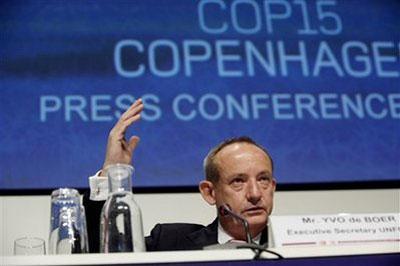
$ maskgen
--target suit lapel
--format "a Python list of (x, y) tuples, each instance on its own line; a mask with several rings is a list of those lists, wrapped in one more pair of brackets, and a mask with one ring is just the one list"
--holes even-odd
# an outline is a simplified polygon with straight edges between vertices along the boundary
[(205, 246), (209, 245), (216, 244), (218, 243), (217, 239), (218, 225), (218, 219), (215, 219), (212, 223), (205, 227), (197, 231), (193, 232), (186, 236), (186, 237), (196, 249), (201, 249)]
[[(205, 227), (197, 231), (191, 233), (186, 236), (186, 238), (189, 242), (188, 245), (193, 246), (194, 249), (201, 249), (205, 246), (216, 244), (218, 243), (218, 219), (216, 218), (212, 223)], [(263, 230), (260, 241), (260, 245), (263, 245), (268, 244), (268, 227), (267, 227)]]
[(260, 241), (260, 245), (266, 245), (268, 248), (268, 226), (266, 226), (264, 230), (262, 232)]

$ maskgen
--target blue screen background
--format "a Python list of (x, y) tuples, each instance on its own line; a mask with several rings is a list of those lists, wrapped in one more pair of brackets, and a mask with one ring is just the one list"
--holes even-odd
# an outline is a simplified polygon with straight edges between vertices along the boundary
[[(267, 148), (273, 157), (277, 182), (283, 184), (297, 184), (366, 181), (400, 180), (400, 77), (400, 1), (306, 1), (307, 19), (317, 34), (300, 34), (305, 19), (300, 5), (290, 1), (282, 1), (291, 7), (289, 18), (273, 20), (273, 32), (268, 32), (264, 1), (252, 1), (260, 12), (260, 28), (256, 33), (246, 34), (234, 29), (230, 10), (233, 2), (180, 1), (3, 1), (0, 6), (0, 189), (30, 189), (64, 187), (88, 187), (87, 177), (100, 169), (103, 163), (108, 133), (130, 99), (143, 97), (146, 107), (142, 121), (130, 128), (127, 135), (139, 135), (141, 140), (134, 156), (135, 177), (132, 184), (137, 187), (166, 187), (195, 186), (203, 177), (202, 162), (209, 149), (224, 139), (234, 136), (248, 135)], [(337, 102), (343, 94), (351, 98), (371, 99), (372, 115), (365, 110), (362, 118), (352, 115), (346, 118), (338, 105), (333, 104), (328, 112), (335, 115), (322, 115), (321, 108), (316, 105), (317, 119), (307, 112), (301, 117), (295, 112), (294, 95), (307, 95), (318, 101), (320, 95), (337, 95), (328, 102)], [(353, 41), (366, 45), (372, 71), (361, 78), (344, 73), (341, 77), (330, 63), (331, 56), (342, 59), (343, 45)], [(265, 52), (265, 43), (270, 41), (273, 45), (277, 75), (270, 75), (256, 61), (253, 75), (248, 74), (244, 42), (250, 42), (261, 51)], [(185, 71), (183, 43), (188, 40), (200, 40), (211, 48), (209, 59), (192, 63), (190, 77)], [(299, 62), (289, 63), (287, 74), (282, 74), (277, 48), (279, 42), (285, 45), (287, 53), (299, 54), (299, 42), (306, 46), (309, 73), (305, 74)], [(125, 77), (117, 71), (114, 57), (117, 44), (123, 40), (135, 40), (143, 46), (144, 51), (125, 46), (120, 55), (124, 69), (132, 72), (142, 64), (146, 69), (139, 77)], [(156, 66), (163, 74), (178, 64), (177, 72), (164, 77), (151, 72), (149, 46), (161, 40), (167, 40), (177, 48), (179, 58), (175, 62), (167, 45), (155, 50)], [(237, 13), (239, 27), (248, 29), (254, 27), (254, 5), (243, 5)], [(223, 48), (224, 55), (237, 55), (236, 59), (224, 61), (224, 68), (234, 76), (228, 76), (220, 73), (216, 42), (233, 41), (230, 47)], [(244, 98), (248, 118), (235, 111), (229, 116), (226, 95), (240, 102)], [(226, 22), (227, 30), (214, 34), (205, 32), (199, 21), (199, 8), (203, 2), (207, 26), (217, 29)], [(331, 53), (325, 52), (321, 60), (327, 64), (317, 73), (313, 73), (321, 43), (329, 45)], [(332, 13), (341, 18), (341, 31), (334, 34), (323, 34), (321, 27), (331, 30), (337, 25)], [(353, 49), (350, 54), (355, 69), (361, 71), (364, 66), (357, 60), (360, 49)], [(250, 98), (257, 94), (265, 106), (255, 111)], [(286, 4), (272, 6), (274, 14), (284, 14)], [(179, 115), (172, 105), (181, 96), (187, 97), (179, 102)], [(380, 57), (373, 54), (373, 46), (384, 43), (379, 49)], [(279, 95), (280, 110), (272, 101), (273, 95)], [(204, 47), (194, 47), (194, 55), (202, 55)], [(82, 113), (72, 111), (71, 106), (78, 106)], [(317, 10), (318, 3), (322, 3), (324, 13)], [(321, 21), (320, 14), (331, 14)], [(53, 111), (49, 111), (57, 102), (59, 106)], [(195, 117), (187, 118), (190, 112), (195, 112)], [(339, 66), (345, 65), (341, 59), (337, 59)], [(386, 58), (379, 64), (379, 58)], [(201, 112), (201, 98), (204, 104)]]

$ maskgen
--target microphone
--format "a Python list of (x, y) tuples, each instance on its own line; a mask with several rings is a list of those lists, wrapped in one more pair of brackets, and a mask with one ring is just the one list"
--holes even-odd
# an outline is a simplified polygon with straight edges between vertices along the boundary
[(253, 243), (252, 238), (249, 231), (249, 225), (247, 220), (241, 216), (233, 212), (228, 204), (224, 204), (219, 207), (219, 212), (221, 216), (225, 216), (229, 215), (238, 220), (241, 222), (244, 228), (246, 235), (248, 245)]
[(268, 249), (268, 244), (260, 245), (255, 243), (252, 239), (249, 229), (249, 225), (247, 220), (241, 216), (233, 212), (228, 204), (222, 204), (218, 209), (218, 211), (221, 216), (225, 216), (229, 215), (241, 222), (244, 228), (246, 235), (247, 243), (235, 243), (215, 244), (204, 246), (202, 250), (209, 250), (232, 249), (236, 249), (247, 248), (252, 249), (255, 253), (254, 259), (259, 259), (262, 253), (265, 252), (275, 255), (277, 259), (283, 259), (283, 256), (275, 252)]

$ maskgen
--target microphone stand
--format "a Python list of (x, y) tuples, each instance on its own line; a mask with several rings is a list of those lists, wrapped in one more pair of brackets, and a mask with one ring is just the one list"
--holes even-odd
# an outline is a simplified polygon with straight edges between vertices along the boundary
[(241, 222), (244, 228), (246, 235), (247, 243), (234, 243), (234, 242), (222, 244), (215, 244), (203, 247), (203, 250), (227, 249), (241, 249), (245, 248), (253, 250), (255, 253), (254, 259), (259, 259), (262, 252), (266, 252), (270, 253), (274, 255), (279, 259), (283, 259), (283, 256), (275, 252), (268, 250), (268, 244), (260, 245), (253, 241), (249, 229), (249, 225), (247, 220), (239, 215), (235, 213), (231, 210), (229, 205), (223, 203), (218, 210), (220, 215), (223, 216), (229, 215)]
[(260, 250), (265, 248), (265, 246), (262, 246), (255, 243), (252, 239), (249, 229), (249, 225), (247, 220), (239, 215), (235, 213), (231, 210), (229, 205), (225, 204), (224, 204), (219, 207), (218, 211), (221, 216), (225, 216), (229, 215), (236, 219), (240, 221), (244, 228), (247, 240), (246, 243), (241, 243), (233, 242), (221, 244), (215, 244), (203, 247), (204, 250), (217, 249), (234, 249), (249, 248), (255, 250)]
[(229, 206), (230, 205), (224, 204), (220, 206), (219, 211), (222, 216), (230, 215), (241, 222), (245, 230), (247, 241), (248, 244), (255, 244), (252, 239), (251, 235), (250, 234), (248, 221), (242, 217), (231, 211), (231, 210)]

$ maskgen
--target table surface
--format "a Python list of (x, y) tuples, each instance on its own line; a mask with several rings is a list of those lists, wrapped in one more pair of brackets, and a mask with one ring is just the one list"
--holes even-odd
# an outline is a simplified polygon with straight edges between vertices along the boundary
[[(91, 254), (55, 255), (21, 256), (8, 256), (0, 258), (1, 265), (94, 265), (110, 265), (123, 264), (128, 265), (153, 263), (158, 264), (164, 263), (187, 264), (199, 262), (229, 262), (252, 261), (256, 253), (249, 249), (222, 249), (223, 250), (187, 251), (155, 252), (131, 253)], [(270, 248), (270, 250), (279, 254), (285, 259), (338, 258), (352, 256), (367, 256), (383, 254), (390, 256), (391, 260), (395, 260), (400, 263), (400, 242), (394, 242), (392, 243), (363, 245), (361, 246), (352, 245), (336, 246), (314, 246)], [(262, 252), (259, 259), (277, 259), (276, 255), (266, 252)]]

